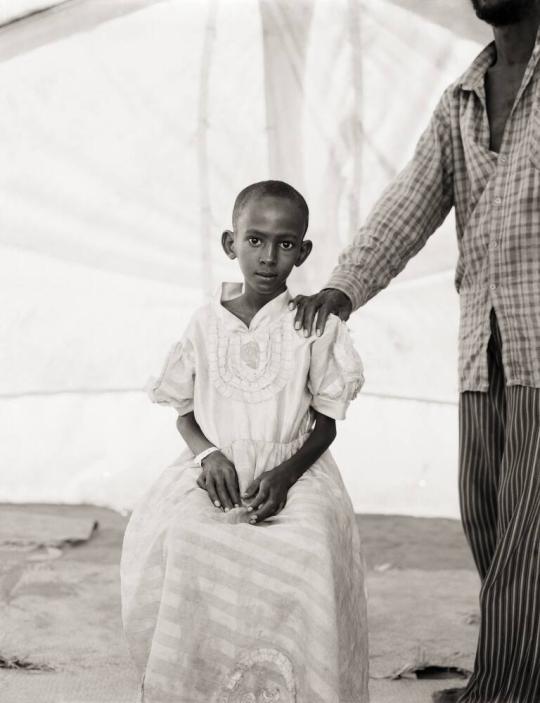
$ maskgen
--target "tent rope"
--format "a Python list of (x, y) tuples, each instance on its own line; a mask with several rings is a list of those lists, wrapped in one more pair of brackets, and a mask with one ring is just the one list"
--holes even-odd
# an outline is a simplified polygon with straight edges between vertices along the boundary
[[(106, 387), (97, 389), (85, 388), (57, 389), (45, 390), (32, 390), (15, 393), (0, 393), (0, 400), (8, 400), (29, 397), (47, 397), (63, 395), (87, 395), (126, 394), (145, 393), (144, 389), (140, 387)], [(423, 396), (402, 395), (380, 392), (368, 391), (364, 391), (361, 396), (377, 398), (383, 400), (393, 400), (449, 406), (457, 406), (457, 400), (444, 399), (438, 398), (430, 398)]]

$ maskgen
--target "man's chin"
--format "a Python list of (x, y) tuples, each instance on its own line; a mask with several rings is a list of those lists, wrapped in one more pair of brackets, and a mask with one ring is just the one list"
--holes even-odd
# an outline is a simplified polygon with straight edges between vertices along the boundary
[(517, 23), (523, 20), (529, 15), (536, 5), (536, 0), (472, 0), (473, 7), (478, 18), (495, 27), (509, 26)]

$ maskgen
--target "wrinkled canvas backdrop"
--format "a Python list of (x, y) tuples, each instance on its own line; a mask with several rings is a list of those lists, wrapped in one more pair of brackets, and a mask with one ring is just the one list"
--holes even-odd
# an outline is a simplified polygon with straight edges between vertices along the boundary
[[(6, 2), (0, 9), (0, 92), (4, 101), (0, 116), (0, 298), (2, 302), (0, 384), (0, 501), (92, 502), (121, 509), (130, 508), (156, 474), (182, 450), (172, 412), (150, 405), (142, 391), (148, 375), (158, 372), (168, 348), (181, 333), (192, 311), (223, 281), (239, 277), (220, 249), (220, 234), (230, 223), (232, 202), (238, 190), (250, 182), (270, 177), (288, 180), (305, 194), (311, 208), (312, 258), (294, 277), (292, 291), (312, 291), (325, 282), (342, 247), (348, 242), (380, 192), (410, 155), (443, 88), (463, 71), (482, 46), (468, 33), (443, 24), (448, 3), (432, 3), (427, 16), (413, 0), (294, 0), (157, 0), (28, 2), (25, 11), (56, 3), (58, 7), (15, 22)], [(366, 386), (339, 432), (334, 449), (357, 510), (457, 516), (456, 472), (457, 452), (456, 364), (457, 300), (452, 284), (456, 240), (450, 220), (392, 286), (351, 319), (351, 326), (366, 367)], [(456, 11), (475, 24), (465, 2)]]

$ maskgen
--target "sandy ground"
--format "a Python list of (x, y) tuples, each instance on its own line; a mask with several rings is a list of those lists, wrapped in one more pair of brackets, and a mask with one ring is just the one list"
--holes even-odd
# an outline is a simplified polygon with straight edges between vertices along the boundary
[[(27, 551), (0, 548), (0, 619), (3, 623), (0, 641), (0, 657), (51, 670), (0, 669), (0, 702), (5, 703), (124, 703), (134, 701), (138, 678), (130, 663), (121, 631), (118, 568), (123, 533), (127, 518), (109, 510), (88, 506), (33, 505), (24, 510), (75, 516), (88, 516), (99, 520), (99, 527), (91, 539), (83, 544), (50, 552), (45, 550)], [(411, 669), (433, 665), (471, 668), (477, 624), (476, 607), (477, 579), (458, 521), (372, 515), (358, 516), (368, 568), (368, 588), (370, 593), (371, 681), (372, 703), (429, 701), (431, 692), (442, 687), (463, 684), (463, 680), (416, 679)], [(22, 506), (0, 506), (1, 511), (20, 510)], [(390, 678), (405, 669), (404, 678)]]

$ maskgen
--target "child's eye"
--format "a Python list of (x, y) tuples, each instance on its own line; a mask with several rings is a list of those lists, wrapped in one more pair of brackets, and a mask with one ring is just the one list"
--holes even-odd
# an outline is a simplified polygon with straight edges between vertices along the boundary
[(292, 249), (294, 245), (294, 243), (289, 241), (285, 241), (281, 242), (282, 249), (288, 250)]
[(250, 236), (248, 239), (249, 243), (253, 246), (257, 246), (260, 244), (260, 240), (259, 238), (254, 236)]

